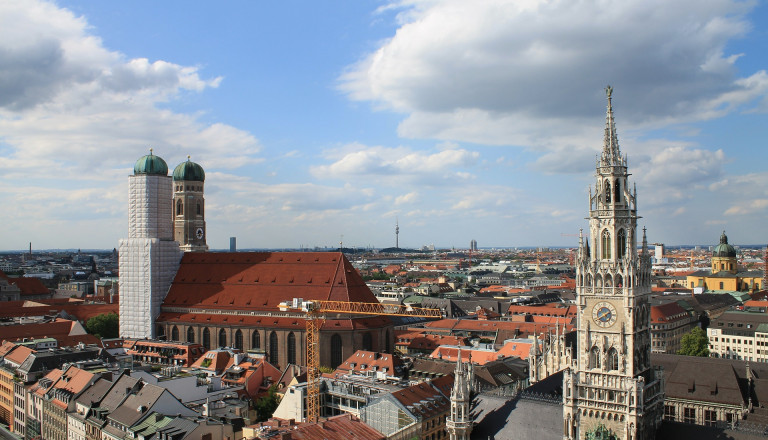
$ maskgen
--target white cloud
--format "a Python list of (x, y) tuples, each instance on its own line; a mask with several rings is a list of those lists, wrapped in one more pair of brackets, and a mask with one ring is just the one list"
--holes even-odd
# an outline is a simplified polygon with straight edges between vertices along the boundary
[(406, 147), (393, 148), (378, 146), (371, 147), (359, 144), (351, 144), (337, 151), (326, 152), (329, 158), (336, 160), (329, 165), (318, 165), (311, 168), (311, 173), (318, 178), (328, 178), (357, 180), (363, 178), (367, 181), (378, 180), (401, 183), (418, 181), (425, 184), (444, 183), (448, 181), (463, 181), (473, 178), (472, 174), (459, 170), (473, 167), (477, 161), (479, 153), (459, 148), (441, 149), (435, 152), (416, 151)]
[(765, 97), (768, 84), (764, 71), (745, 78), (737, 78), (734, 64), (741, 54), (727, 54), (727, 43), (746, 34), (751, 27), (745, 17), (754, 3), (718, 0), (703, 5), (698, 1), (623, 1), (619, 2), (547, 0), (430, 1), (413, 0), (394, 2), (384, 9), (400, 8), (400, 27), (393, 36), (340, 77), (340, 87), (352, 100), (362, 100), (407, 114), (398, 131), (404, 136), (445, 139), (492, 144), (536, 146), (560, 135), (572, 133), (575, 125), (597, 115), (603, 104), (602, 88), (607, 82), (616, 86), (618, 99), (633, 105), (621, 107), (620, 118), (628, 126), (645, 123), (665, 124), (716, 117)]

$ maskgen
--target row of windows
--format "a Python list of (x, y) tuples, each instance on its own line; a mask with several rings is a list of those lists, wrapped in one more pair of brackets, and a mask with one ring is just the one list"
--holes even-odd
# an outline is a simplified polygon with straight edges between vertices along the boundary
[[(176, 215), (179, 216), (184, 215), (184, 205), (181, 199), (178, 199), (176, 205)], [(196, 213), (198, 216), (202, 215), (202, 206), (200, 201), (199, 200), (196, 204)]]

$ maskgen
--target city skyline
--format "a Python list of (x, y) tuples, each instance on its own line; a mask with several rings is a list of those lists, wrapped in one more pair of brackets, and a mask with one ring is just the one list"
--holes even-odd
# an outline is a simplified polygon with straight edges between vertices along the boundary
[(0, 250), (25, 250), (31, 241), (45, 248), (114, 248), (127, 229), (127, 178), (136, 160), (151, 148), (173, 168), (189, 156), (205, 168), (208, 242), (212, 249), (227, 249), (230, 236), (237, 236), (239, 248), (337, 247), (342, 235), (345, 247), (394, 247), (396, 223), (401, 247), (467, 248), (473, 238), (481, 247), (576, 246), (578, 229), (587, 227), (582, 208), (603, 138), (605, 107), (603, 87), (612, 84), (619, 137), (638, 187), (639, 226), (647, 226), (650, 243), (714, 245), (724, 228), (734, 244), (763, 241), (761, 220), (768, 207), (768, 172), (764, 172), (768, 78), (761, 54), (766, 48), (766, 5), (723, 1), (696, 3), (621, 2), (611, 6), (560, 2), (410, 2), (313, 4), (230, 4), (182, 6), (182, 2), (113, 4), (72, 1), (0, 4), (0, 126), (0, 202), (4, 208)]

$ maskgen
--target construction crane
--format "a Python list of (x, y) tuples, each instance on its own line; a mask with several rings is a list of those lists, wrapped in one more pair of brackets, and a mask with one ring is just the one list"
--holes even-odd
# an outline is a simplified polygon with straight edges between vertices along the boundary
[(306, 353), (307, 375), (307, 393), (306, 398), (307, 416), (306, 420), (312, 422), (318, 422), (320, 413), (320, 390), (319, 374), (320, 361), (319, 330), (325, 320), (325, 313), (342, 313), (346, 314), (403, 316), (433, 318), (442, 318), (443, 314), (440, 309), (411, 307), (406, 305), (319, 300), (305, 300), (301, 298), (295, 298), (290, 302), (286, 301), (279, 304), (279, 310), (301, 312), (306, 315)]

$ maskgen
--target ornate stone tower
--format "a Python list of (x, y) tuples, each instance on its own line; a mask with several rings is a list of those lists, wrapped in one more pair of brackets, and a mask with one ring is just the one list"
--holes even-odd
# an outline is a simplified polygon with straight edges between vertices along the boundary
[(457, 362), (454, 373), (454, 385), (451, 394), (451, 407), (449, 415), (446, 421), (446, 431), (448, 432), (450, 440), (469, 440), (473, 426), (473, 422), (471, 414), (472, 388), (472, 384), (474, 380), (471, 358), (471, 353), (469, 362), (462, 363), (461, 350), (459, 349)]
[(173, 223), (174, 239), (179, 243), (182, 250), (186, 252), (204, 252), (208, 250), (206, 242), (206, 234), (204, 196), (204, 188), (205, 174), (203, 168), (198, 164), (190, 161), (189, 156), (187, 161), (180, 164), (173, 171), (173, 199), (174, 219)]
[(136, 338), (153, 338), (157, 336), (154, 322), (159, 314), (161, 304), (167, 293), (178, 268), (181, 256), (178, 243), (173, 240), (171, 201), (171, 179), (168, 175), (168, 167), (163, 159), (154, 155), (150, 149), (150, 154), (141, 158), (136, 162), (133, 175), (129, 177), (129, 229), (128, 238), (119, 241), (119, 328), (121, 337)]
[(576, 270), (578, 321), (577, 355), (572, 369), (566, 369), (563, 377), (564, 421), (564, 439), (585, 439), (592, 431), (607, 429), (619, 439), (653, 439), (663, 414), (663, 380), (661, 372), (650, 365), (650, 287), (651, 261), (644, 230), (641, 253), (637, 252), (637, 232), (636, 191), (629, 192), (627, 159), (620, 154), (611, 101), (612, 89), (609, 85), (606, 89), (608, 101), (603, 151), (596, 166), (596, 181), (595, 194), (589, 193), (589, 237), (580, 236)]

